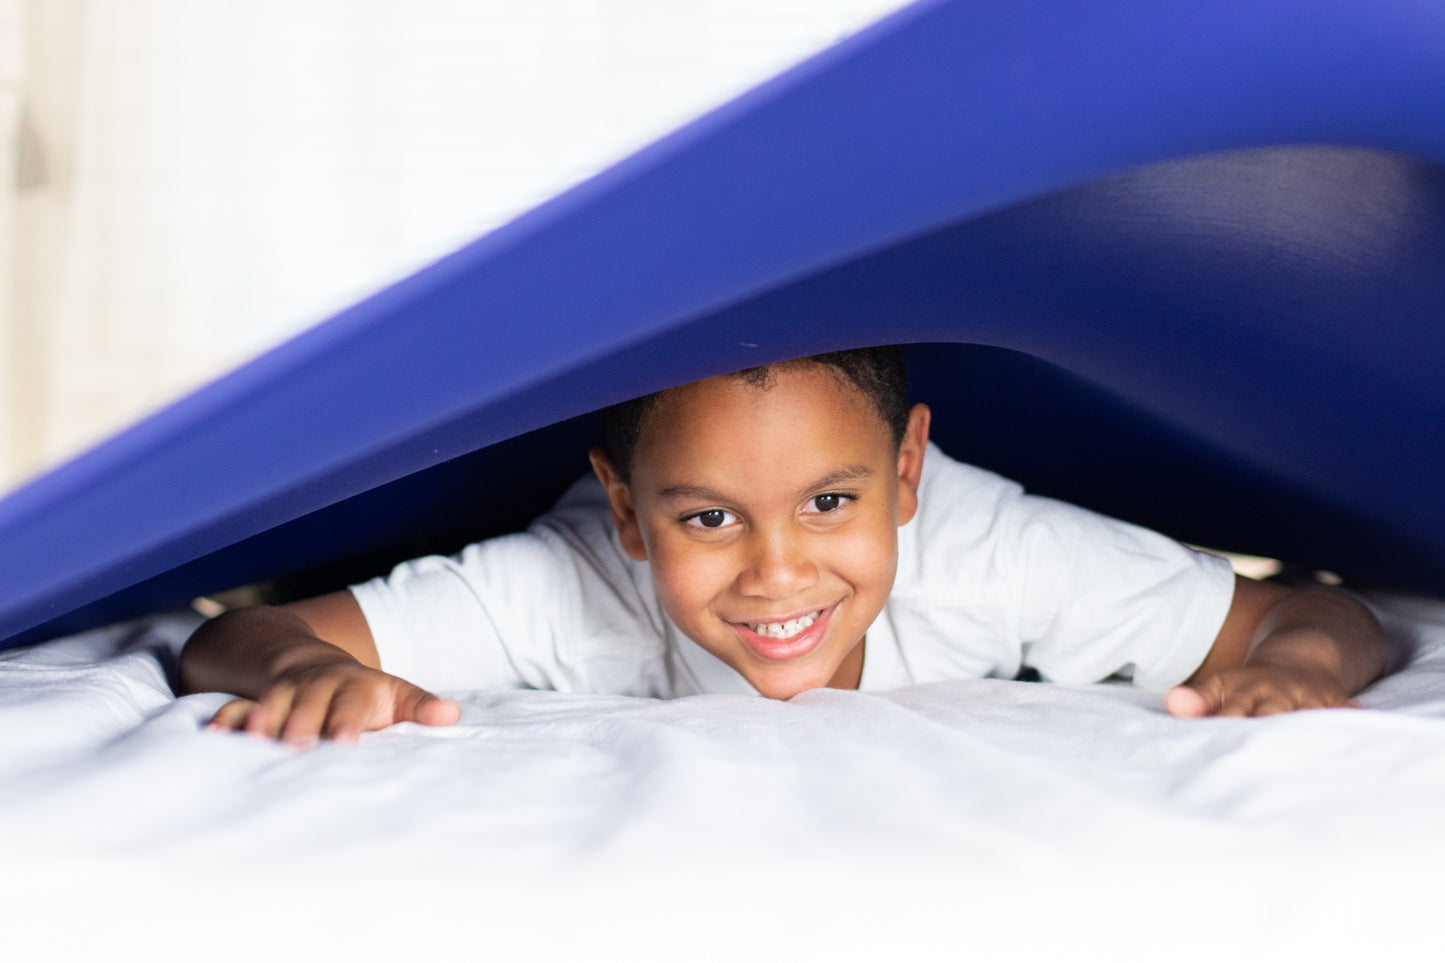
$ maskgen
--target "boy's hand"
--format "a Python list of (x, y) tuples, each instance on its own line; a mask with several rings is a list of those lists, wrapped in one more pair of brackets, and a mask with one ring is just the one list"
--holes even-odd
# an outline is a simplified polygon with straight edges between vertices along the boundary
[(310, 747), (319, 738), (355, 743), (361, 733), (408, 721), (437, 726), (453, 725), (460, 717), (459, 707), (395, 676), (358, 664), (323, 664), (298, 667), (279, 676), (258, 700), (236, 699), (222, 707), (211, 720), (207, 728), (226, 731), (242, 731), (261, 738), (274, 739), (299, 748)]
[(239, 731), (301, 747), (312, 745), (318, 737), (345, 742), (356, 742), (360, 733), (407, 721), (431, 725), (453, 725), (460, 716), (459, 707), (381, 669), (379, 657), (366, 618), (350, 592), (344, 591), (275, 608), (263, 606), (229, 611), (203, 624), (189, 639), (180, 656), (180, 679), (183, 692), (220, 691), (244, 696), (221, 707), (208, 726), (213, 729)]
[(1164, 707), (1174, 717), (1229, 716), (1262, 716), (1301, 709), (1357, 706), (1350, 698), (1383, 672), (1386, 656), (1385, 638), (1378, 622), (1365, 606), (1343, 592), (1321, 589), (1299, 590), (1239, 577), (1228, 616), (1203, 664), (1186, 682), (1165, 694)]
[(1303, 709), (1358, 706), (1328, 672), (1311, 672), (1268, 665), (1247, 665), (1225, 671), (1194, 684), (1177, 686), (1167, 692), (1164, 700), (1167, 711), (1178, 719), (1211, 716), (1241, 717), (1269, 715)]

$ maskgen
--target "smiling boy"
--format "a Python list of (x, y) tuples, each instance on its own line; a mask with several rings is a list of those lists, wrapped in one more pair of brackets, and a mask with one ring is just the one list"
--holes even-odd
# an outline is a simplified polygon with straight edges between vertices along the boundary
[(240, 694), (217, 713), (210, 725), (305, 746), (318, 736), (345, 741), (396, 722), (455, 723), (459, 707), (429, 690), (522, 687), (666, 697), (708, 692), (752, 692), (782, 700), (814, 687), (880, 689), (953, 678), (1014, 675), (1025, 663), (1055, 682), (1086, 683), (1122, 673), (1165, 695), (1165, 706), (1176, 716), (1261, 714), (1341, 705), (1383, 671), (1386, 647), (1378, 624), (1365, 607), (1342, 591), (1296, 589), (1235, 577), (1225, 562), (1139, 528), (1023, 492), (1016, 484), (951, 460), (928, 444), (929, 410), (909, 403), (898, 350), (865, 349), (801, 359), (696, 382), (618, 406), (608, 412), (608, 446), (590, 453), (595, 477), (581, 482), (527, 532), (471, 546), (454, 559), (422, 558), (352, 590), (279, 607), (230, 611), (199, 628), (181, 655), (185, 689)]

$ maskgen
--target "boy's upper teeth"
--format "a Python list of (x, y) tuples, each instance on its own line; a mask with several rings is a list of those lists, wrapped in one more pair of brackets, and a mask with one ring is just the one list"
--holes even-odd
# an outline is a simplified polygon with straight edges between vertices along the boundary
[(784, 639), (797, 635), (812, 625), (822, 613), (822, 609), (803, 616), (782, 622), (747, 623), (748, 627), (755, 633), (769, 638)]

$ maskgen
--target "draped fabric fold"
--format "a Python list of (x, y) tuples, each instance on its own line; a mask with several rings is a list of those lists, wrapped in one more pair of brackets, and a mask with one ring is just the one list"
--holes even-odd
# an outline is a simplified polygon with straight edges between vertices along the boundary
[(1166, 4), (923, 0), (827, 50), (280, 347), (0, 502), (0, 638), (73, 630), (236, 584), (360, 561), (365, 564), (506, 529), (582, 473), (588, 411), (632, 395), (768, 360), (864, 344), (916, 342), (917, 393), (932, 404), (944, 449), (1052, 493), (1213, 547), (1275, 557), (1363, 582), (1445, 593), (1445, 506), (1432, 495), (1443, 479), (1440, 309), (1445, 298), (1445, 10), (1432, 0)]

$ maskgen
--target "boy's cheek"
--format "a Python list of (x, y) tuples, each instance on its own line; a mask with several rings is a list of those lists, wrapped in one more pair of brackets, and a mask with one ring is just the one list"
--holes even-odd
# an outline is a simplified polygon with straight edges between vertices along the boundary
[(654, 585), (665, 605), (680, 610), (671, 612), (675, 620), (680, 615), (687, 616), (689, 609), (704, 605), (720, 591), (718, 583), (723, 577), (719, 566), (712, 560), (665, 543), (654, 542), (649, 558)]
[(839, 567), (855, 573), (857, 582), (866, 583), (866, 588), (879, 590), (885, 595), (891, 592), (897, 569), (898, 557), (897, 527), (886, 523), (876, 523), (839, 546), (836, 558)]

